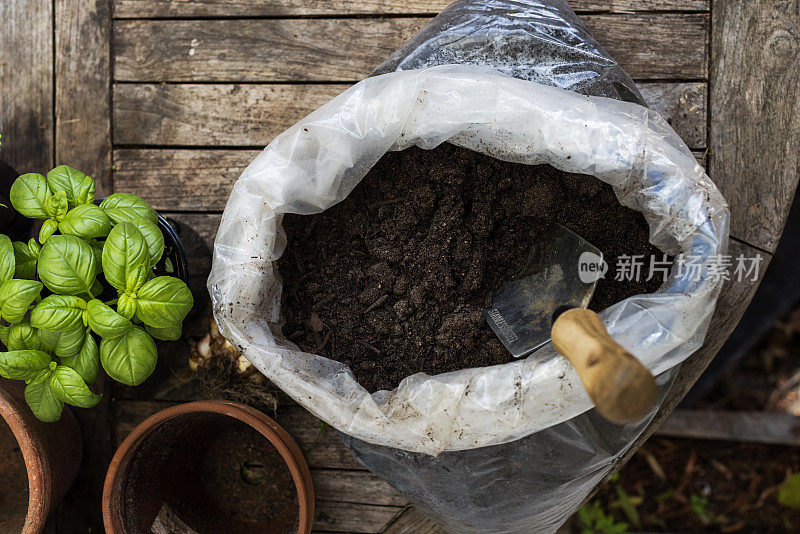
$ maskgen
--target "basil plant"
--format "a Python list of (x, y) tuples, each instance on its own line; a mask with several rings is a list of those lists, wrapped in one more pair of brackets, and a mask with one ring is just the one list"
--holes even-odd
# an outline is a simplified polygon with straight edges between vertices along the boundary
[(148, 203), (135, 195), (119, 193), (109, 196), (98, 205), (94, 204), (95, 184), (93, 178), (63, 164), (44, 175), (33, 173), (22, 175), (13, 183), (9, 195), (13, 208), (26, 217), (43, 220), (38, 236), (26, 242), (12, 242), (8, 236), (0, 234), (0, 340), (8, 351), (0, 353), (0, 377), (26, 381), (25, 399), (38, 419), (51, 422), (59, 420), (65, 403), (87, 409), (101, 400), (88, 386), (97, 380), (101, 366), (112, 379), (130, 386), (140, 385), (154, 371), (157, 360), (156, 340), (178, 340), (181, 335), (183, 321), (193, 305), (193, 296), (184, 281), (170, 276), (157, 276), (154, 269), (165, 251), (164, 237), (157, 224), (157, 215)]

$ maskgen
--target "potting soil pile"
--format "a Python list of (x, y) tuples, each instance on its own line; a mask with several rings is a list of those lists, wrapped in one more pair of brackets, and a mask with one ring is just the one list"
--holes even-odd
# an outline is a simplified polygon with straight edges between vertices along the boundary
[[(453, 532), (554, 532), (644, 430), (654, 413), (635, 424), (614, 426), (597, 415), (572, 366), (548, 344), (519, 361), (473, 363), (474, 353), (497, 354), (475, 311), (518, 263), (525, 240), (513, 233), (527, 231), (547, 209), (524, 215), (525, 206), (552, 201), (560, 221), (602, 249), (609, 243), (591, 233), (599, 220), (606, 232), (626, 229), (632, 254), (652, 251), (639, 240), (640, 222), (586, 213), (615, 206), (602, 183), (609, 185), (619, 203), (642, 214), (649, 230), (648, 243), (694, 269), (673, 269), (663, 286), (635, 288), (636, 294), (603, 309), (601, 316), (610, 334), (657, 375), (663, 401), (679, 364), (702, 344), (723, 280), (711, 275), (717, 256), (726, 253), (729, 215), (725, 201), (684, 144), (662, 117), (646, 108), (633, 82), (591, 37), (564, 0), (456, 0), (387, 61), (376, 76), (356, 84), (281, 134), (249, 165), (235, 185), (218, 230), (208, 286), (221, 332), (269, 379), (315, 415), (339, 430), (360, 461), (408, 496), (417, 507)], [(408, 359), (375, 379), (367, 391), (343, 361), (353, 362), (370, 349), (377, 363), (392, 350)], [(594, 177), (602, 203), (582, 202), (571, 188), (589, 180), (579, 174)], [(442, 318), (424, 329), (423, 322), (396, 322), (393, 313), (405, 313), (405, 299), (411, 311)], [(427, 156), (416, 150), (378, 161), (386, 154), (414, 147), (431, 151), (445, 142), (484, 155), (480, 158), (449, 147)], [(336, 347), (333, 327), (352, 334), (352, 351)], [(621, 291), (600, 305), (601, 290), (594, 305), (599, 308), (631, 294)], [(321, 301), (332, 283), (341, 302)], [(353, 280), (342, 274), (349, 258), (363, 259), (352, 266)], [(416, 175), (406, 158), (430, 163)], [(293, 261), (297, 272), (286, 271), (286, 286), (278, 271)], [(415, 350), (413, 331), (421, 329), (423, 346)], [(375, 369), (354, 369), (365, 383)], [(302, 224), (287, 215), (311, 215)], [(451, 359), (443, 368), (429, 358)], [(359, 344), (363, 331), (377, 336)], [(292, 259), (293, 249), (312, 257)], [(531, 193), (550, 181), (539, 197)], [(377, 163), (376, 173), (358, 186)], [(416, 368), (431, 371), (402, 376)]]
[(482, 312), (505, 283), (520, 276), (541, 231), (557, 220), (600, 248), (613, 271), (600, 281), (590, 307), (599, 311), (627, 297), (656, 290), (664, 278), (643, 276), (633, 280), (614, 276), (613, 267), (620, 255), (661, 258), (662, 254), (648, 242), (647, 224), (641, 214), (620, 205), (610, 187), (591, 176), (565, 173), (547, 165), (532, 166), (504, 162), (461, 148), (444, 145), (429, 151), (414, 148), (385, 155), (346, 199), (317, 216), (288, 215), (284, 220), (289, 245), (278, 264), (285, 288), (282, 312), (286, 320), (282, 333), (304, 350), (346, 363), (366, 390), (394, 389), (403, 378), (421, 372), (437, 374), (466, 368), (508, 363), (512, 357), (489, 327)]

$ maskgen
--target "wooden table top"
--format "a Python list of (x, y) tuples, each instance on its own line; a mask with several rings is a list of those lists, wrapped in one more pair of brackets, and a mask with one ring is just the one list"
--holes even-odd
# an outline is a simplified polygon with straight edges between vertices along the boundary
[[(95, 176), (101, 193), (124, 191), (140, 195), (191, 232), (189, 251), (195, 287), (202, 287), (210, 266), (209, 250), (232, 183), (254, 156), (278, 133), (364, 76), (450, 2), (446, 0), (59, 0), (3, 0), (0, 9), (4, 23), (0, 45), (0, 130), (4, 141), (0, 157), (22, 172), (43, 171), (63, 162)], [(763, 254), (767, 263), (778, 242), (797, 182), (800, 103), (798, 93), (798, 3), (790, 0), (714, 0), (712, 13), (710, 0), (572, 0), (571, 4), (596, 38), (632, 77), (652, 107), (664, 115), (695, 153), (730, 203), (732, 214), (731, 254)], [(434, 528), (410, 510), (403, 514), (407, 501), (392, 488), (357, 464), (332, 431), (297, 406), (279, 411), (278, 419), (307, 451), (318, 495), (315, 529), (328, 532), (435, 532)], [(49, 527), (51, 533), (101, 532), (99, 489), (114, 446), (144, 417), (172, 403), (194, 399), (198, 394), (180, 380), (187, 358), (164, 355), (154, 379), (140, 389), (107, 388), (106, 401), (96, 410), (78, 410), (87, 437), (84, 469)], [(726, 284), (705, 345), (686, 364), (657, 422), (673, 409), (731, 332), (755, 292), (758, 280)]]

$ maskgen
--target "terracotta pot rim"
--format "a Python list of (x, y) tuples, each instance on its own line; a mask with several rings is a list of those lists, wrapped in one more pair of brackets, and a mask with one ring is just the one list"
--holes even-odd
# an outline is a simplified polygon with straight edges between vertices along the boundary
[(16, 402), (0, 388), (0, 416), (9, 427), (21, 450), (28, 477), (28, 503), (23, 532), (38, 532), (44, 527), (51, 505), (51, 497), (52, 479), (49, 466), (34, 445), (36, 437), (20, 416), (15, 406)]
[(309, 469), (301, 450), (289, 433), (270, 417), (254, 408), (230, 401), (213, 399), (197, 401), (181, 404), (164, 409), (151, 416), (137, 426), (126, 438), (116, 451), (111, 461), (103, 487), (103, 519), (106, 532), (110, 534), (129, 534), (120, 515), (122, 497), (121, 493), (123, 477), (127, 476), (126, 470), (139, 446), (160, 425), (177, 416), (194, 413), (216, 413), (234, 418), (250, 426), (264, 436), (277, 450), (290, 471), (298, 497), (299, 511), (299, 521), (298, 532), (302, 534), (310, 534), (314, 513), (314, 490)]

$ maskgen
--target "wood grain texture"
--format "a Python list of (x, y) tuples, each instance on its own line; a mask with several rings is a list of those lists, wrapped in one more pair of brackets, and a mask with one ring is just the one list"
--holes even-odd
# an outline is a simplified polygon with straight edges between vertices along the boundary
[(263, 147), (282, 131), (345, 89), (346, 85), (160, 85), (117, 84), (114, 90), (114, 136), (117, 144), (152, 145), (228, 146), (245, 145)]
[(402, 512), (381, 534), (447, 534), (442, 528), (424, 515), (414, 507), (409, 507)]
[[(231, 20), (152, 20), (118, 21), (114, 26), (115, 59), (114, 80), (143, 82), (166, 81), (186, 82), (355, 81), (366, 76), (392, 52), (421, 28), (430, 18), (410, 17), (406, 18), (348, 19)], [(639, 79), (701, 79), (707, 77), (708, 14), (663, 14), (587, 15), (581, 18), (592, 34), (632, 77)]]
[(339, 503), (321, 501), (316, 503), (314, 524), (313, 528), (317, 531), (344, 532), (354, 534), (364, 533), (369, 534), (382, 532), (405, 508), (398, 506), (379, 506), (363, 504)]
[(694, 439), (757, 443), (777, 445), (800, 446), (800, 418), (787, 413), (773, 412), (725, 411), (701, 410), (683, 410), (677, 409), (656, 429), (656, 435)]
[(0, 4), (0, 19), (2, 26), (0, 33), (0, 130), (2, 145), (0, 149), (0, 161), (4, 161), (20, 173), (33, 172), (46, 172), (52, 168), (54, 160), (53, 74), (53, 16), (52, 3), (39, 0), (3, 0)]
[(125, 81), (349, 81), (362, 79), (427, 22), (426, 18), (386, 19), (230, 20), (174, 21), (120, 21), (115, 24), (115, 79)]
[[(434, 14), (443, 10), (453, 0), (305, 0), (301, 2), (293, 0), (184, 0), (179, 2), (172, 0), (114, 0), (114, 16), (122, 18), (220, 16), (228, 17), (245, 16), (283, 17), (287, 16), (328, 15), (402, 14)], [(570, 5), (577, 12), (690, 11), (708, 11), (711, 0), (571, 0)]]
[(119, 149), (114, 152), (115, 164), (115, 183), (117, 191), (135, 193), (144, 198), (157, 209), (166, 209), (190, 211), (221, 211), (224, 207), (233, 184), (247, 165), (259, 154), (260, 150), (202, 149), (180, 150), (158, 149)]
[[(760, 254), (763, 259), (757, 280), (730, 281), (725, 284), (719, 297), (703, 346), (680, 365), (680, 370), (668, 395), (652, 422), (615, 465), (613, 470), (595, 489), (593, 493), (629, 460), (635, 452), (669, 416), (697, 380), (735, 328), (751, 300), (768, 266), (771, 256), (739, 242), (731, 241), (728, 253), (735, 257), (741, 254), (750, 257)], [(591, 494), (586, 500), (591, 499)]]
[(797, 184), (800, 165), (800, 93), (797, 88), (800, 83), (800, 63), (797, 59), (800, 52), (800, 3), (794, 0), (757, 0), (746, 2), (731, 0), (716, 0), (714, 6), (713, 55), (715, 64), (711, 89), (711, 145), (713, 149), (710, 161), (711, 176), (731, 205), (733, 234), (747, 242), (773, 252), (781, 235)]
[[(179, 146), (249, 146), (261, 148), (269, 143), (274, 137), (349, 86), (341, 84), (117, 84), (114, 88), (114, 134), (116, 143), (126, 145)], [(200, 192), (194, 186), (188, 190), (184, 187), (190, 181), (195, 186), (217, 178), (218, 174), (205, 175), (195, 172), (188, 176), (190, 162), (178, 162), (179, 158), (191, 157), (185, 151), (176, 155), (162, 154), (162, 161), (135, 162), (127, 158), (115, 161), (116, 167), (115, 179), (121, 181), (116, 190), (143, 187), (129, 181), (137, 176), (150, 185), (158, 188), (153, 172), (161, 175), (157, 181), (166, 180), (164, 187), (174, 187), (169, 201), (163, 198), (163, 191), (152, 196), (145, 185), (142, 196), (153, 201), (156, 208), (183, 210), (194, 209), (214, 210), (222, 208), (218, 202), (199, 204), (198, 200), (187, 197), (187, 192)], [(704, 86), (691, 83), (647, 83), (641, 85), (652, 107), (663, 114), (676, 130), (686, 138), (694, 148), (704, 148), (706, 124)], [(206, 163), (227, 175), (231, 172), (232, 154), (216, 165), (206, 156), (194, 154), (195, 163)], [(165, 157), (175, 162), (175, 171), (182, 174), (180, 183), (166, 174), (173, 169), (159, 168), (166, 164)], [(159, 204), (173, 201), (175, 197), (184, 198), (176, 204)], [(155, 157), (157, 153), (148, 151), (144, 156)], [(207, 201), (211, 191), (202, 191)]]
[(56, 81), (56, 162), (78, 168), (95, 179), (99, 196), (107, 196), (111, 190), (111, 148), (110, 125), (111, 121), (110, 84), (110, 9), (109, 0), (56, 0), (55, 63)]
[(368, 471), (360, 471), (329, 469), (313, 469), (312, 476), (316, 495), (318, 499), (334, 502), (342, 502), (396, 506), (404, 506), (408, 505), (408, 500), (381, 478)]

